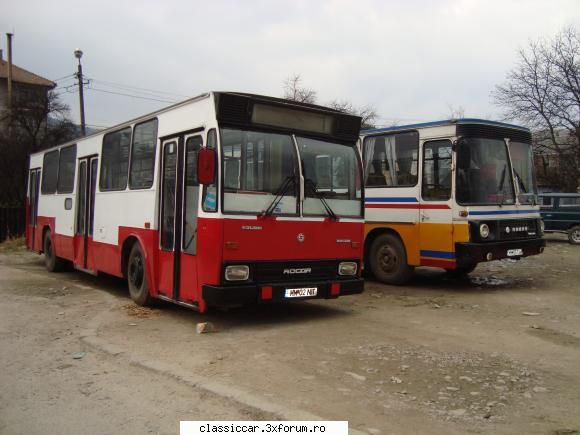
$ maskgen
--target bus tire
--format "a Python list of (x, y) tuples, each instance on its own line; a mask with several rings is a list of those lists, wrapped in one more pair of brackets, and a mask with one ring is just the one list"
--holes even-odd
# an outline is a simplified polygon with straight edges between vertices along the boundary
[(392, 234), (387, 233), (378, 236), (372, 243), (369, 251), (370, 255), (369, 261), (371, 270), (377, 280), (386, 284), (401, 285), (405, 284), (412, 278), (414, 268), (407, 263), (407, 258), (404, 245), (398, 237)]
[(46, 269), (50, 272), (59, 272), (63, 270), (66, 264), (64, 260), (56, 256), (54, 250), (54, 244), (51, 235), (51, 231), (47, 230), (44, 234), (43, 243), (43, 248), (45, 264)]
[(129, 291), (131, 299), (137, 304), (143, 306), (151, 304), (151, 298), (149, 292), (148, 278), (146, 268), (145, 258), (140, 245), (137, 241), (133, 246), (129, 255), (127, 266), (127, 278)]
[(568, 239), (570, 243), (576, 245), (580, 245), (580, 227), (579, 225), (575, 225), (568, 230)]

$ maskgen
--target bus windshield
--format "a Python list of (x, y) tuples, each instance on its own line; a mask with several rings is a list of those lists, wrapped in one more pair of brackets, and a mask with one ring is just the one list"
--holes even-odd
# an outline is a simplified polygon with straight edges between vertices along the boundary
[(277, 196), (281, 195), (280, 200), (272, 211), (274, 214), (289, 215), (298, 215), (297, 196), (298, 184), (295, 180), (298, 174), (298, 166), (293, 143), (290, 135), (279, 134), (221, 128), (223, 171), (223, 185), (224, 197), (223, 208), (225, 212), (260, 213), (265, 212)]
[[(298, 195), (300, 183), (298, 159), (293, 142), (292, 135), (223, 128), (221, 130), (222, 144), (223, 178), (223, 211), (229, 212), (294, 216), (299, 214)], [(297, 137), (297, 141), (303, 170), (305, 195), (304, 208), (304, 215), (322, 215), (356, 217), (362, 217), (361, 175), (354, 147), (301, 137)]]
[(509, 147), (513, 170), (517, 187), (519, 192), (518, 197), (519, 202), (523, 204), (537, 204), (537, 188), (534, 173), (534, 165), (532, 148), (530, 144), (518, 142), (510, 142)]
[(463, 138), (458, 142), (457, 155), (457, 165), (456, 198), (458, 203), (468, 205), (478, 205), (515, 204), (515, 197), (513, 183), (506, 144), (503, 139), (477, 138)]
[(344, 145), (326, 142), (309, 138), (298, 137), (297, 141), (303, 170), (305, 191), (304, 210), (304, 215), (322, 215), (356, 217), (362, 217), (361, 175), (355, 149), (353, 146)]

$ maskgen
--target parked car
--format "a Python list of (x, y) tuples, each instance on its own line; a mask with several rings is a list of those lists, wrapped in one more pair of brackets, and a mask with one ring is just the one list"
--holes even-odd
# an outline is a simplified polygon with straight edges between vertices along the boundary
[(544, 193), (540, 195), (541, 215), (544, 222), (544, 230), (546, 233), (551, 232), (567, 233), (570, 244), (580, 245), (580, 194), (574, 193)]

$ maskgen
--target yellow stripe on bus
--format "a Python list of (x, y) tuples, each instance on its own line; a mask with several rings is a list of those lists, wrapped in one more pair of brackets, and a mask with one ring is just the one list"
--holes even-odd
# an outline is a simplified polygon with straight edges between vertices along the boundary
[[(407, 262), (411, 265), (420, 265), (421, 259), (420, 250), (455, 252), (455, 243), (465, 242), (469, 242), (469, 224), (466, 222), (452, 224), (441, 223), (365, 223), (365, 238), (374, 230), (380, 230), (389, 229), (397, 233), (404, 243), (407, 254)], [(437, 258), (437, 260), (445, 261), (445, 259)], [(420, 242), (420, 236), (424, 238)], [(448, 260), (451, 262), (455, 260)]]

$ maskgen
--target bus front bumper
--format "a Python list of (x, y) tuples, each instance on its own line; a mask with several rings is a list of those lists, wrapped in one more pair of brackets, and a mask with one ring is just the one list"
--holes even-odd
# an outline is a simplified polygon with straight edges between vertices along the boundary
[(456, 243), (456, 255), (458, 266), (471, 264), (507, 258), (512, 258), (517, 259), (528, 256), (535, 255), (542, 253), (545, 247), (546, 243), (543, 238), (535, 238), (537, 239), (520, 240), (480, 243)]
[[(361, 294), (364, 290), (364, 281), (361, 277), (346, 280), (332, 281), (305, 282), (250, 284), (246, 284), (222, 286), (204, 285), (202, 289), (203, 298), (207, 304), (212, 306), (245, 305), (261, 303), (286, 302), (314, 299), (330, 299), (346, 295)], [(290, 297), (289, 293), (312, 292), (312, 289), (316, 289), (316, 295), (310, 296), (296, 296)]]

